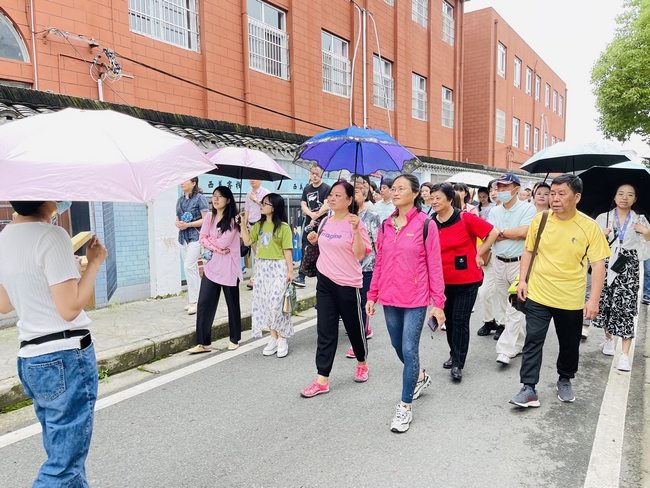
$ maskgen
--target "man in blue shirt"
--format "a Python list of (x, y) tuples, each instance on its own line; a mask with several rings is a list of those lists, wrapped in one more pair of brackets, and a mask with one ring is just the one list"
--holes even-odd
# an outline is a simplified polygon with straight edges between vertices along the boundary
[(511, 359), (521, 353), (525, 339), (526, 316), (511, 306), (508, 299), (508, 290), (519, 273), (520, 260), (524, 250), (524, 244), (529, 225), (536, 214), (535, 206), (518, 198), (521, 183), (517, 176), (511, 173), (504, 173), (497, 180), (497, 198), (502, 204), (491, 210), (488, 217), (488, 222), (498, 229), (499, 235), (492, 249), (497, 309), (495, 313), (495, 320), (500, 325), (495, 332), (494, 339), (498, 341), (496, 346), (497, 362), (504, 364), (509, 364)]

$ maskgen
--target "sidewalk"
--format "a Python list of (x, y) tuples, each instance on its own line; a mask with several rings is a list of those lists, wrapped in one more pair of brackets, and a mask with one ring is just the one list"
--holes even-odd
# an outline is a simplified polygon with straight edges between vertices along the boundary
[[(196, 315), (189, 316), (182, 308), (188, 303), (185, 295), (162, 299), (150, 299), (89, 311), (88, 315), (93, 321), (90, 327), (96, 350), (99, 369), (114, 374), (145, 364), (157, 358), (186, 350), (195, 345), (195, 331)], [(0, 409), (26, 400), (16, 369), (16, 357), (18, 350), (18, 331), (16, 326), (0, 329)], [(228, 335), (227, 308), (222, 293), (213, 327), (213, 340)], [(304, 310), (314, 306), (316, 279), (307, 279), (307, 286), (303, 289), (297, 288), (298, 310)], [(242, 314), (242, 330), (250, 329), (252, 292), (246, 288), (245, 282), (240, 285), (240, 299)]]

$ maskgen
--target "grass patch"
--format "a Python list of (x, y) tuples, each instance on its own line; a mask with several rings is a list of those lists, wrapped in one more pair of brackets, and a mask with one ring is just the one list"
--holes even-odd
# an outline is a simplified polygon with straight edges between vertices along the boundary
[(33, 404), (33, 400), (32, 399), (28, 399), (28, 400), (9, 406), (4, 408), (0, 410), (0, 413), (7, 413), (29, 406)]
[(103, 370), (99, 370), (98, 376), (99, 380), (105, 384), (108, 384), (109, 372), (107, 369), (101, 369)]

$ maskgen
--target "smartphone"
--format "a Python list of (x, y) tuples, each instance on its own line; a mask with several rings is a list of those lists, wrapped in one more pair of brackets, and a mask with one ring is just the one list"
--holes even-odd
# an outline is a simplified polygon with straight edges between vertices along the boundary
[(437, 320), (436, 317), (430, 317), (427, 323), (430, 329), (432, 340), (433, 338), (433, 333), (438, 329), (438, 325), (439, 325)]

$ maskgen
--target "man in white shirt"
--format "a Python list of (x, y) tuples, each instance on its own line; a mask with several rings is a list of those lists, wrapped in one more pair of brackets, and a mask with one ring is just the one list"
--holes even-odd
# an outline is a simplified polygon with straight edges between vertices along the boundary
[[(262, 180), (248, 180), (251, 186), (251, 190), (247, 195), (244, 206), (245, 210), (245, 218), (250, 230), (255, 223), (261, 219), (260, 207), (262, 200), (270, 191), (262, 187)], [(256, 258), (257, 242), (255, 242), (251, 247), (252, 256), (251, 257), (251, 275), (247, 288), (252, 290), (254, 285), (255, 263)]]
[(381, 182), (380, 194), (383, 199), (375, 203), (375, 211), (379, 217), (382, 222), (387, 218), (395, 211), (395, 207), (392, 201), (392, 195), (391, 190), (393, 183), (393, 179), (387, 178)]

